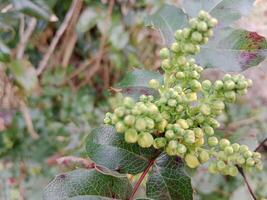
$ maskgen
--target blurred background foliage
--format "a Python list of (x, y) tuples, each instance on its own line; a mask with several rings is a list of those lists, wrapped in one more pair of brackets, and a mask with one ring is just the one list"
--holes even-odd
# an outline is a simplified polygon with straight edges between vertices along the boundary
[[(136, 68), (154, 70), (159, 68), (160, 64), (158, 52), (163, 43), (159, 33), (155, 30), (144, 27), (144, 20), (148, 14), (154, 13), (166, 3), (180, 6), (182, 1), (174, 0), (111, 0), (57, 0), (0, 0), (0, 181), (0, 199), (6, 200), (41, 199), (42, 189), (57, 172), (77, 168), (77, 163), (67, 160), (60, 162), (59, 158), (70, 155), (84, 158), (84, 139), (92, 129), (102, 123), (104, 113), (119, 103), (120, 96), (116, 94), (117, 89), (112, 87), (131, 69)], [(224, 116), (220, 119), (223, 125), (218, 133), (227, 136), (233, 140), (248, 144), (251, 148), (255, 148), (267, 137), (267, 69), (265, 61), (260, 66), (244, 71), (244, 74), (254, 80), (254, 86), (246, 97), (239, 100), (238, 105), (229, 106)], [(211, 175), (206, 172), (207, 168), (203, 165), (193, 177), (194, 188), (197, 192), (195, 199), (211, 199), (215, 200), (238, 199), (246, 200), (250, 198), (241, 177), (233, 178)], [(238, 21), (235, 26), (256, 32), (263, 37), (267, 36), (267, 2), (263, 0), (255, 3), (252, 13), (247, 17)], [(258, 195), (267, 198), (267, 171), (266, 156), (265, 161), (265, 168), (262, 173), (248, 175), (253, 187)], [(216, 70), (207, 70), (205, 76), (211, 79), (220, 76), (223, 72)], [(263, 144), (260, 151), (266, 152), (267, 144)], [(137, 177), (130, 177), (134, 183)]]

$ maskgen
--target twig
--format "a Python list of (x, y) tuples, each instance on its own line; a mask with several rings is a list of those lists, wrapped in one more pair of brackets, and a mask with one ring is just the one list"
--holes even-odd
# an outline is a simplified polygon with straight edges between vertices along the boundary
[(37, 75), (39, 76), (47, 66), (49, 60), (55, 49), (55, 48), (59, 41), (61, 37), (65, 31), (69, 24), (73, 14), (76, 7), (76, 6), (80, 4), (81, 0), (73, 0), (73, 1), (65, 17), (63, 22), (57, 31), (54, 38), (53, 39), (48, 49), (48, 50), (41, 61), (40, 62), (37, 69)]
[(254, 151), (256, 152), (259, 151), (262, 146), (267, 142), (267, 138), (265, 139), (258, 145)]
[(256, 196), (253, 191), (249, 183), (248, 182), (247, 178), (242, 168), (241, 167), (237, 167), (239, 172), (242, 176), (250, 193), (253, 199), (256, 200), (257, 200)]
[(22, 114), (27, 128), (29, 133), (33, 139), (38, 139), (39, 137), (39, 136), (35, 131), (33, 127), (33, 126), (30, 114), (28, 109), (24, 101), (21, 101), (19, 102), (20, 106), (20, 110)]
[[(23, 27), (20, 31), (21, 31), (20, 37), (20, 41), (18, 45), (16, 58), (18, 59), (22, 59), (23, 58), (25, 49), (28, 41), (34, 30), (36, 26), (37, 22), (36, 18), (30, 18), (30, 20), (28, 24), (27, 29), (25, 31), (22, 29), (24, 29), (24, 25), (21, 26)], [(21, 24), (25, 23), (24, 22), (23, 18)], [(24, 17), (23, 15), (22, 17)]]
[(151, 167), (152, 167), (155, 162), (155, 159), (152, 159), (147, 166), (139, 178), (137, 182), (134, 187), (130, 197), (129, 200), (133, 200), (135, 195), (144, 179), (149, 171)]

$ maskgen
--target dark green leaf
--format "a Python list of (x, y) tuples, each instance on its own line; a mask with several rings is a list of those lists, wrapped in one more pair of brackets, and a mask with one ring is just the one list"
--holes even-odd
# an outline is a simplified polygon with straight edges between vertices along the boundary
[(45, 2), (41, 0), (37, 1), (23, 0), (12, 0), (13, 5), (16, 10), (24, 13), (25, 14), (39, 18), (41, 18), (50, 21), (57, 21), (57, 17), (53, 14), (49, 7), (45, 4)]
[(174, 39), (173, 35), (176, 30), (181, 28), (185, 26), (187, 23), (187, 18), (185, 14), (182, 9), (179, 8), (171, 5), (165, 4), (163, 7), (154, 14), (149, 16), (145, 19), (145, 25), (150, 26), (157, 28), (162, 36), (163, 39), (165, 44), (169, 46), (173, 43)]
[(85, 199), (89, 200), (94, 199), (109, 199), (108, 197), (112, 198), (121, 199), (127, 199), (131, 193), (132, 188), (127, 178), (120, 178), (103, 174), (98, 170), (92, 169), (88, 170), (84, 169), (78, 169), (80, 170), (75, 170), (71, 172), (62, 174), (57, 176), (54, 180), (47, 185), (44, 191), (43, 200), (56, 200), (73, 199), (78, 200)]
[(208, 12), (214, 17), (218, 19), (220, 28), (223, 27), (231, 25), (233, 22), (244, 16), (248, 14), (253, 6), (253, 4), (254, 0), (240, 0), (236, 1), (230, 0), (185, 0), (187, 1), (183, 1), (183, 6), (187, 14), (188, 14), (192, 17), (198, 16), (197, 15), (200, 10), (204, 10)]
[(152, 170), (149, 175), (146, 188), (147, 188), (147, 196), (155, 200), (193, 200), (192, 194), (193, 192), (190, 178), (185, 174), (184, 170), (184, 166), (180, 158), (170, 157), (165, 154), (161, 154), (157, 159), (156, 162), (153, 166)]
[(8, 66), (15, 78), (18, 83), (27, 93), (31, 93), (37, 89), (39, 84), (38, 85), (38, 80), (35, 68), (33, 67), (29, 61), (25, 60), (14, 60), (8, 64)]
[(157, 91), (149, 87), (149, 84), (148, 84), (151, 79), (155, 79), (159, 81), (162, 85), (163, 81), (163, 77), (160, 73), (151, 71), (136, 69), (134, 71), (125, 75), (122, 81), (117, 84), (117, 87), (122, 89), (122, 93), (126, 96), (129, 96), (137, 100), (139, 96), (143, 94), (147, 95), (151, 95), (155, 96), (158, 95)]
[(244, 70), (250, 67), (257, 65), (264, 60), (267, 55), (267, 42), (265, 38), (261, 36), (254, 32), (250, 32), (242, 30), (230, 28), (225, 28), (220, 30), (215, 31), (214, 37), (210, 41), (209, 43), (201, 48), (201, 52), (196, 56), (196, 60), (203, 66), (208, 67), (214, 67), (222, 69), (226, 71), (239, 71)]
[(123, 134), (117, 133), (115, 129), (111, 126), (103, 126), (93, 130), (88, 137), (86, 147), (89, 158), (93, 160), (96, 164), (104, 166), (112, 170), (117, 170), (122, 173), (136, 174), (141, 172), (144, 170), (152, 156), (155, 154), (155, 150), (151, 148), (147, 149), (142, 148), (136, 144), (127, 144), (124, 139)]

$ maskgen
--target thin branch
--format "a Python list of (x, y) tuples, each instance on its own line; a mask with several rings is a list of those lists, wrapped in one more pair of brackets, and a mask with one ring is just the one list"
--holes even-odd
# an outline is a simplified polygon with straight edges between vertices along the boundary
[(23, 58), (25, 49), (28, 41), (29, 41), (30, 37), (32, 34), (36, 26), (37, 22), (36, 18), (30, 18), (27, 28), (24, 32), (24, 30), (21, 30), (24, 29), (24, 25), (23, 26), (24, 20), (24, 16), (21, 17), (23, 17), (21, 21), (22, 27), (23, 27), (20, 31), (21, 31), (20, 36), (20, 41), (18, 45), (17, 52), (17, 56), (16, 54), (17, 59), (21, 59)]
[(267, 141), (267, 138), (265, 139), (258, 145), (254, 151), (256, 152), (259, 151), (262, 146), (264, 146)]
[(130, 197), (129, 200), (133, 200), (135, 195), (144, 179), (148, 173), (150, 169), (153, 165), (155, 163), (155, 159), (152, 160), (151, 159), (149, 163), (139, 178), (134, 187)]
[(56, 47), (61, 37), (65, 31), (69, 24), (76, 7), (81, 3), (81, 0), (73, 0), (73, 1), (65, 17), (63, 22), (57, 31), (54, 38), (53, 39), (48, 49), (48, 50), (41, 61), (40, 62), (37, 69), (37, 75), (39, 76), (47, 66), (48, 62)]
[(253, 191), (250, 185), (244, 172), (242, 168), (238, 167), (237, 167), (239, 172), (242, 176), (250, 193), (253, 199), (256, 200), (257, 200), (256, 196)]

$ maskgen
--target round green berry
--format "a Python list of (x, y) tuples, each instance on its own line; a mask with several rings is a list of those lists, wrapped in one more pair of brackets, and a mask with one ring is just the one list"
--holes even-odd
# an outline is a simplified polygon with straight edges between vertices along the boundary
[(200, 128), (194, 128), (193, 130), (195, 134), (195, 137), (200, 138), (202, 138), (204, 135), (203, 130)]
[(171, 142), (170, 140), (167, 146), (167, 147), (171, 149), (176, 150), (178, 146), (178, 142), (175, 140), (171, 140)]
[(182, 31), (182, 35), (184, 39), (187, 39), (189, 37), (191, 30), (188, 28), (184, 28)]
[(127, 115), (124, 119), (124, 123), (129, 126), (131, 126), (135, 124), (135, 117), (132, 115)]
[(184, 140), (186, 143), (191, 144), (195, 143), (195, 133), (191, 130), (186, 130), (184, 134)]
[(225, 90), (233, 90), (235, 87), (235, 83), (231, 80), (227, 80), (226, 82), (225, 80), (224, 86)]
[(237, 157), (236, 161), (238, 165), (243, 165), (246, 161), (244, 157), (240, 155), (240, 156)]
[(182, 56), (178, 56), (180, 57), (177, 57), (176, 61), (179, 66), (184, 66), (187, 62), (187, 61), (186, 57)]
[(134, 100), (133, 99), (129, 97), (125, 97), (123, 101), (124, 106), (129, 107), (127, 108), (132, 108), (134, 105)]
[(189, 126), (186, 120), (182, 119), (178, 119), (180, 120), (177, 120), (177, 122), (180, 126), (180, 127), (184, 129), (188, 129), (189, 127)]
[(181, 79), (185, 78), (185, 76), (184, 72), (177, 72), (175, 75), (175, 76), (177, 79)]
[(114, 112), (118, 117), (123, 117), (125, 113), (126, 109), (125, 111), (125, 108), (121, 107), (119, 107), (115, 109)]
[(175, 42), (171, 45), (171, 51), (176, 52), (174, 53), (179, 53), (181, 51), (181, 47), (179, 43)]
[(150, 133), (144, 132), (143, 132), (139, 134), (138, 137), (138, 142), (139, 146), (141, 146), (143, 148), (148, 148), (152, 145), (154, 141), (153, 137)]
[(224, 139), (224, 138), (220, 140), (219, 144), (221, 149), (223, 149), (228, 146), (230, 145), (230, 141), (228, 139)]
[(178, 144), (177, 149), (177, 151), (180, 155), (184, 155), (182, 154), (186, 153), (187, 149), (185, 145), (181, 144)]
[(211, 81), (207, 80), (204, 80), (202, 83), (202, 88), (206, 91), (210, 90), (212, 84)]
[(192, 29), (196, 29), (198, 27), (198, 23), (197, 19), (193, 19), (195, 18), (189, 20), (189, 25)]
[(175, 107), (177, 105), (177, 101), (174, 99), (169, 99), (168, 102), (167, 102), (170, 107)]
[(168, 48), (162, 48), (159, 53), (161, 58), (164, 59), (168, 58), (170, 53), (169, 52)]
[(149, 82), (149, 86), (152, 88), (157, 89), (161, 86), (160, 85), (158, 81), (154, 79), (151, 79)]
[(246, 165), (251, 167), (254, 166), (255, 162), (253, 158), (247, 158), (246, 163)]
[(209, 137), (208, 140), (208, 145), (212, 147), (218, 145), (218, 140), (214, 135), (213, 137)]
[(218, 161), (217, 162), (217, 169), (220, 171), (224, 170), (226, 166), (225, 162), (220, 160)]
[(182, 39), (182, 29), (181, 31), (180, 29), (176, 31), (175, 34), (175, 38), (178, 42), (179, 41)]
[(205, 126), (204, 129), (204, 133), (209, 136), (215, 135), (214, 134), (214, 129), (210, 126)]
[(240, 147), (241, 146), (237, 143), (235, 143), (231, 145), (234, 151), (234, 152), (238, 152)]
[(228, 173), (230, 176), (237, 176), (238, 172), (238, 171), (237, 167), (233, 166), (231, 166), (230, 168), (229, 166)]
[(153, 119), (149, 118), (145, 118), (146, 123), (146, 127), (149, 129), (153, 129), (155, 127), (155, 123)]
[(243, 153), (248, 151), (249, 150), (248, 146), (244, 145), (240, 145), (239, 152)]
[(209, 164), (208, 169), (209, 172), (215, 174), (213, 173), (217, 173), (217, 166), (215, 162), (213, 162)]
[(191, 154), (186, 154), (185, 159), (186, 164), (191, 168), (195, 168), (199, 166), (200, 165), (199, 161), (195, 155)]
[(206, 104), (202, 104), (199, 109), (200, 109), (200, 112), (204, 115), (206, 116), (211, 114), (211, 110), (209, 106)]
[(224, 152), (228, 155), (234, 154), (233, 153), (234, 151), (232, 147), (231, 146), (227, 146), (224, 148)]
[(209, 159), (209, 153), (208, 152), (203, 150), (203, 151), (200, 152), (199, 157), (201, 163), (204, 163), (208, 161)]
[(165, 147), (167, 142), (166, 138), (162, 137), (160, 137), (155, 139), (154, 138), (153, 146), (154, 148), (159, 149)]
[(126, 127), (124, 123), (120, 121), (116, 123), (115, 126), (117, 132), (119, 133), (123, 133), (126, 129)]
[(208, 22), (208, 26), (212, 28), (213, 27), (217, 25), (218, 23), (217, 19), (213, 18), (211, 18)]
[(218, 81), (215, 81), (214, 85), (214, 89), (217, 90), (217, 91), (222, 89), (224, 85), (222, 81), (220, 80), (216, 80)]
[(165, 59), (163, 60), (162, 61), (162, 68), (166, 70), (172, 69), (170, 68), (172, 67), (169, 59)]
[(135, 126), (136, 130), (141, 131), (147, 130), (146, 129), (146, 122), (144, 118), (137, 118), (135, 124)]
[(197, 32), (193, 32), (191, 36), (191, 40), (195, 42), (201, 42), (203, 38), (201, 33)]
[(203, 32), (207, 31), (208, 27), (206, 22), (205, 21), (202, 21), (198, 22), (197, 26), (197, 30), (201, 32)]
[(125, 133), (124, 138), (125, 136), (125, 141), (128, 143), (136, 143), (138, 139), (138, 134), (136, 130), (134, 129), (128, 129)]
[(175, 138), (175, 134), (173, 130), (167, 130), (165, 133), (165, 139), (166, 137), (169, 141), (170, 140)]

